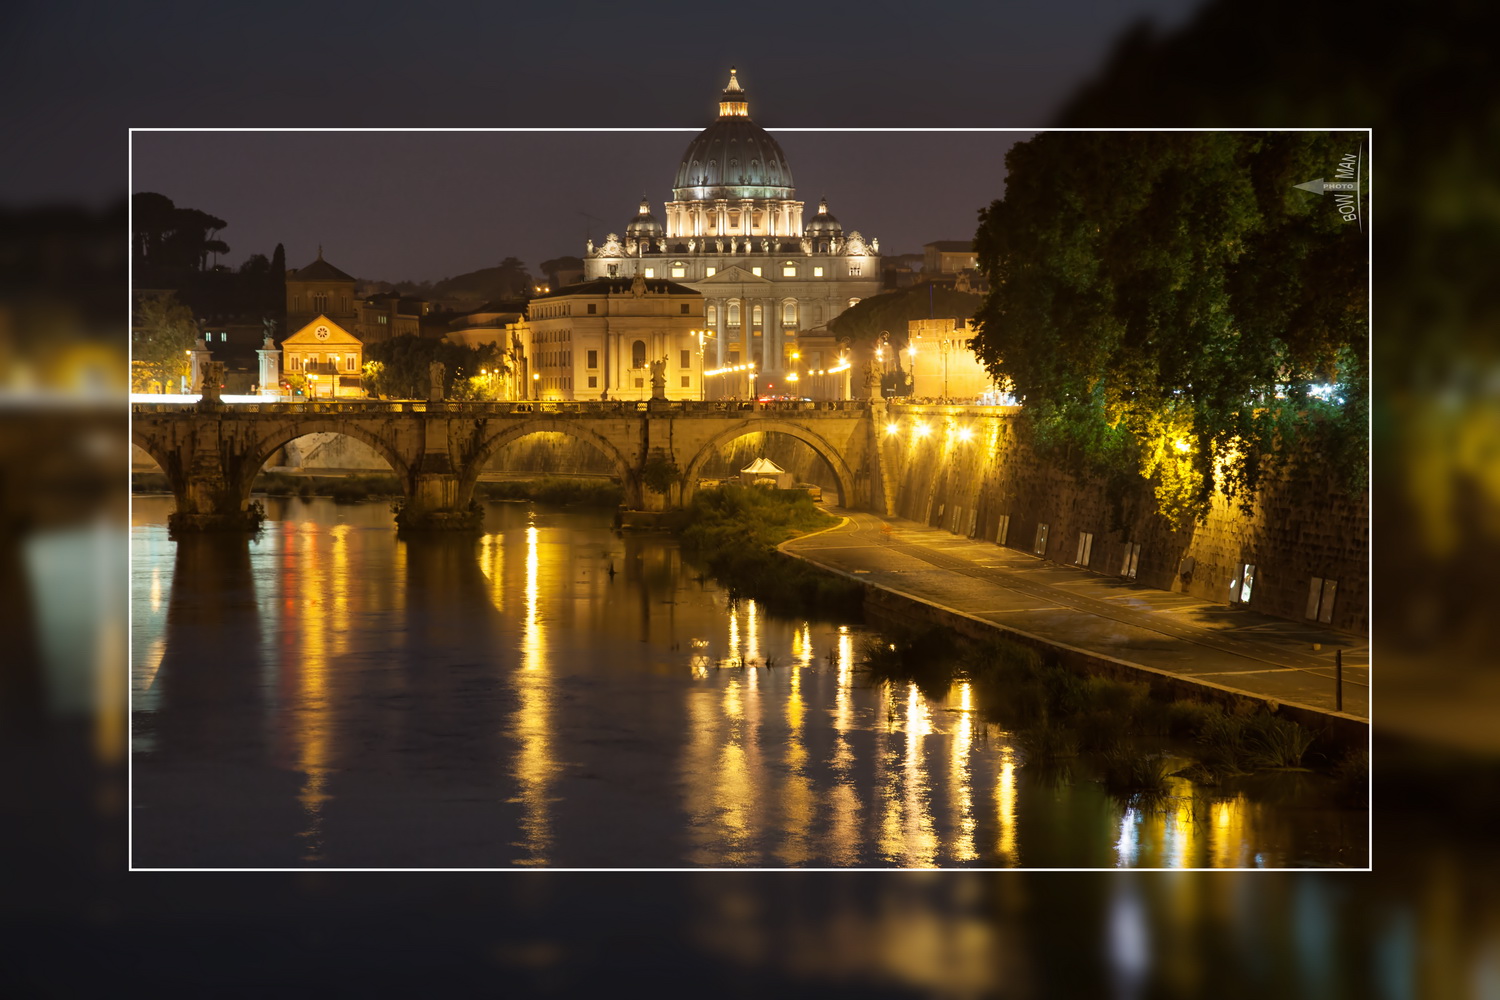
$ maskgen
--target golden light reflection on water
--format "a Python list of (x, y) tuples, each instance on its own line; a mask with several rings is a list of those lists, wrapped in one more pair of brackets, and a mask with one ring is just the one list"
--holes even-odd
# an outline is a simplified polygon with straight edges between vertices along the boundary
[(480, 569), (490, 584), (490, 598), (496, 609), (503, 612), (505, 603), (504, 558), (504, 536), (500, 534), (487, 534), (483, 535), (480, 541), (479, 562)]
[(553, 840), (549, 793), (552, 780), (557, 768), (551, 745), (551, 680), (547, 668), (547, 634), (540, 608), (538, 528), (533, 524), (527, 527), (526, 578), (520, 664), (513, 677), (519, 701), (511, 733), (520, 744), (513, 771), (519, 786), (519, 798), (523, 808), (521, 825), (527, 856), (519, 860), (520, 864), (543, 865), (548, 863)]
[(1000, 774), (997, 790), (996, 806), (999, 834), (997, 847), (999, 856), (1007, 867), (1018, 867), (1020, 862), (1016, 827), (1017, 819), (1016, 782), (1016, 764), (1014, 748), (1008, 743), (1001, 748)]
[(777, 856), (785, 865), (804, 865), (811, 856), (808, 844), (808, 834), (815, 811), (814, 790), (806, 770), (807, 754), (803, 741), (805, 707), (801, 691), (802, 666), (794, 665), (788, 670), (790, 690), (787, 697), (785, 714), (788, 730), (784, 760), (787, 772), (782, 791), (782, 808), (784, 819), (784, 837)]
[[(718, 771), (714, 795), (715, 813), (719, 818), (723, 840), (720, 851), (721, 861), (731, 864), (749, 864), (756, 860), (754, 842), (757, 834), (759, 757), (754, 738), (754, 713), (759, 709), (759, 698), (742, 687), (738, 678), (732, 678), (726, 686), (722, 698), (722, 714), (727, 724), (718, 759)], [(753, 670), (746, 670), (753, 678)]]
[[(760, 632), (756, 602), (748, 599), (745, 603), (745, 613), (746, 621), (745, 625), (746, 639), (745, 660), (747, 664), (758, 662), (760, 655)], [(754, 685), (754, 674), (751, 672), (751, 684)]]
[(329, 629), (347, 624), (329, 620), (333, 609), (325, 599), (329, 589), (328, 570), (323, 560), (316, 522), (304, 522), (293, 536), (305, 595), (321, 595), (292, 604), (296, 622), (288, 634), (298, 634), (296, 698), (291, 713), (299, 769), (305, 776), (297, 798), (305, 814), (306, 828), (298, 834), (304, 841), (304, 860), (321, 860), (323, 856), (323, 807), (330, 798), (327, 792), (332, 721), (329, 694)]
[(908, 686), (906, 705), (906, 753), (904, 767), (903, 829), (905, 844), (903, 858), (907, 867), (933, 867), (936, 863), (939, 844), (930, 810), (931, 796), (925, 762), (925, 739), (932, 731), (930, 707), (914, 683)]
[(854, 754), (849, 741), (849, 734), (853, 721), (850, 686), (853, 666), (852, 638), (847, 626), (840, 626), (837, 650), (837, 676), (833, 722), (835, 733), (831, 764), (834, 779), (829, 802), (831, 816), (827, 852), (832, 863), (838, 865), (854, 865), (860, 860), (860, 801), (854, 787), (852, 772)]
[(969, 861), (978, 858), (975, 846), (976, 818), (974, 814), (970, 760), (973, 748), (973, 709), (971, 684), (966, 680), (958, 685), (959, 707), (956, 724), (950, 739), (950, 798), (953, 808), (951, 824), (956, 833), (951, 854), (955, 861)]
[(1229, 799), (1209, 800), (1186, 779), (1174, 776), (1168, 778), (1166, 794), (1161, 800), (1137, 803), (1125, 809), (1115, 847), (1117, 866), (1176, 869), (1205, 867), (1220, 868), (1249, 867), (1254, 861), (1246, 838), (1250, 805), (1242, 794)]

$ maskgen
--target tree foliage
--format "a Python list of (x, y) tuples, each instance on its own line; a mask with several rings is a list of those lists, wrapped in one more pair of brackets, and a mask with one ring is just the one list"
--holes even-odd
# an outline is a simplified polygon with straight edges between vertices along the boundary
[(474, 399), (486, 396), (484, 386), (477, 378), (483, 369), (503, 368), (507, 363), (500, 348), (493, 344), (469, 347), (442, 340), (420, 337), (407, 334), (365, 347), (365, 387), (370, 394), (397, 399), (426, 399), (429, 388), (429, 366), (434, 360), (444, 364), (444, 397), (451, 399)]
[[(1161, 508), (1176, 523), (1206, 515), (1216, 489), (1249, 506), (1266, 463), (1298, 434), (1315, 425), (1349, 482), (1362, 482), (1367, 339), (1365, 242), (1358, 226), (1339, 215), (1332, 201), (1295, 188), (1302, 181), (1331, 176), (1342, 155), (1358, 148), (1360, 136), (1319, 133), (1047, 133), (1011, 149), (1005, 198), (981, 211), (975, 251), (993, 289), (980, 309), (974, 347), (993, 375), (1012, 379), (1040, 445), (1065, 450), (1098, 473), (1132, 467), (1156, 484)], [(1331, 384), (1342, 405), (1309, 397), (1311, 384)]]
[(133, 252), (137, 262), (160, 267), (202, 271), (209, 269), (209, 256), (229, 253), (229, 246), (217, 237), (219, 232), (228, 225), (226, 221), (201, 210), (176, 206), (171, 199), (154, 192), (138, 192), (132, 198)]
[(180, 378), (189, 371), (188, 352), (194, 345), (199, 335), (197, 324), (191, 311), (170, 292), (141, 296), (137, 304), (132, 341), (132, 389), (137, 392), (176, 392), (180, 387)]

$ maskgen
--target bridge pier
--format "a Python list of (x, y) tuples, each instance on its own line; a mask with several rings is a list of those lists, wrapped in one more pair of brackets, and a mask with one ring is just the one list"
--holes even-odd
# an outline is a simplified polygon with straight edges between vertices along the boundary
[(473, 483), (465, 483), (464, 478), (453, 466), (447, 450), (425, 452), (408, 478), (406, 498), (396, 514), (396, 523), (401, 530), (476, 530), (483, 522), (483, 509), (471, 502)]
[(247, 502), (245, 492), (233, 476), (227, 474), (218, 456), (199, 452), (194, 458), (191, 468), (179, 477), (172, 477), (176, 508), (168, 517), (169, 534), (258, 530), (263, 517), (260, 508)]

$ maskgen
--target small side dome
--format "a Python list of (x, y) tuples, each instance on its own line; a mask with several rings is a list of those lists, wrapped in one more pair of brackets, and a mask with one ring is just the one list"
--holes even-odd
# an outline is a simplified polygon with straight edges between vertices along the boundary
[(818, 213), (809, 221), (804, 224), (804, 233), (809, 236), (821, 235), (836, 236), (842, 234), (842, 227), (836, 218), (828, 212), (826, 197), (819, 200)]
[(633, 218), (626, 228), (626, 236), (639, 237), (659, 236), (664, 234), (664, 229), (651, 213), (649, 200), (643, 196), (637, 216)]

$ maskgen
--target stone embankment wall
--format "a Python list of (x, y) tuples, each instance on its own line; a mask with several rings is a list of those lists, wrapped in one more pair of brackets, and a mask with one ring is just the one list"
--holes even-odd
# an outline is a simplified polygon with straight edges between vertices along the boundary
[[(1316, 474), (1316, 460), (1303, 463), (1312, 468), (1265, 482), (1249, 515), (1219, 497), (1206, 523), (1173, 530), (1158, 512), (1149, 485), (1139, 481), (1125, 489), (1119, 504), (1112, 503), (1105, 483), (1078, 478), (1038, 458), (1017, 433), (1015, 413), (991, 410), (988, 416), (949, 407), (892, 406), (885, 419), (896, 429), (879, 428), (886, 500), (891, 514), (1033, 553), (1041, 525), (1048, 526), (1041, 556), (1061, 564), (1076, 564), (1082, 532), (1093, 535), (1086, 567), (1101, 574), (1121, 576), (1129, 545), (1139, 545), (1136, 579), (1145, 585), (1230, 605), (1245, 563), (1255, 567), (1248, 608), (1287, 619), (1306, 620), (1313, 579), (1336, 581), (1330, 626), (1362, 634), (1368, 630), (1368, 499), (1344, 495), (1333, 483)], [(967, 426), (968, 441), (957, 432)]]

